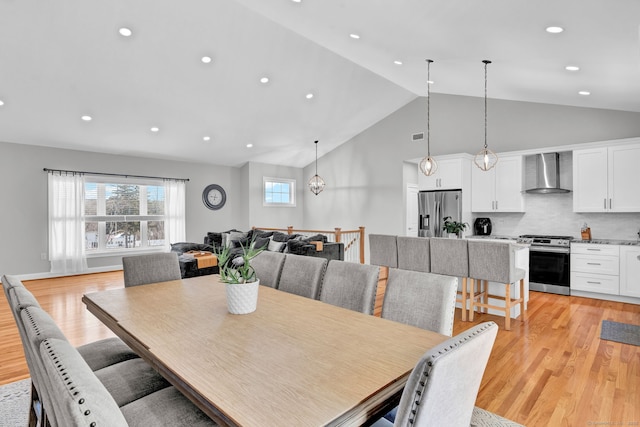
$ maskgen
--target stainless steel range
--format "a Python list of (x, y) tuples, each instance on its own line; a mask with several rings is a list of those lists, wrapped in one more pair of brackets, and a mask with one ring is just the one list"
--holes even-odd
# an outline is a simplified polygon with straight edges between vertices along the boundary
[(530, 245), (529, 278), (529, 284), (530, 290), (565, 295), (570, 295), (570, 248), (571, 236), (520, 235), (517, 242)]

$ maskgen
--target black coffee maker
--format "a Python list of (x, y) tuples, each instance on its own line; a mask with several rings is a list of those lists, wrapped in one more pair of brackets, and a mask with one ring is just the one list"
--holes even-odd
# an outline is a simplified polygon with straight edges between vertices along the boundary
[(492, 230), (492, 224), (490, 218), (477, 218), (474, 222), (474, 229), (475, 235), (487, 236), (491, 234)]

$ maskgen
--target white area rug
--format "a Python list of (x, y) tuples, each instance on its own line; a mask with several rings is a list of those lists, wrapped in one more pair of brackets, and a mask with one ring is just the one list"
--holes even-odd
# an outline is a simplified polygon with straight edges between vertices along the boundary
[(29, 406), (31, 399), (31, 379), (23, 380), (0, 386), (0, 427), (26, 427), (28, 424)]

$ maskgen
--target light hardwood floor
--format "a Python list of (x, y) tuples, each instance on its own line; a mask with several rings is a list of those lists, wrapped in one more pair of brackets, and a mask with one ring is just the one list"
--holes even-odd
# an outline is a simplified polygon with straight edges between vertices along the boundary
[[(640, 306), (576, 297), (568, 297), (532, 292), (525, 322), (512, 321), (512, 332), (503, 331), (504, 322), (502, 318), (485, 314), (476, 316), (474, 324), (489, 320), (495, 320), (501, 327), (487, 368), (476, 405), (527, 426), (580, 426), (597, 425), (640, 426), (640, 347), (601, 340), (599, 336), (602, 319), (640, 325)], [(122, 287), (123, 277), (120, 271), (115, 272), (24, 282), (45, 310), (50, 313), (73, 344), (77, 345), (114, 335), (88, 312), (80, 301), (83, 293)], [(0, 299), (0, 385), (29, 377), (19, 336), (5, 298)], [(458, 310), (454, 327), (454, 335), (472, 326), (470, 322), (462, 322)]]

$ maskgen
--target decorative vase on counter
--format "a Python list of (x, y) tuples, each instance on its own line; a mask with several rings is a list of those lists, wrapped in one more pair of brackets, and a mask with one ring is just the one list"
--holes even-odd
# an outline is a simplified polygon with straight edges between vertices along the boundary
[(259, 284), (259, 280), (248, 283), (225, 283), (228, 311), (232, 314), (248, 314), (254, 312), (257, 307)]

